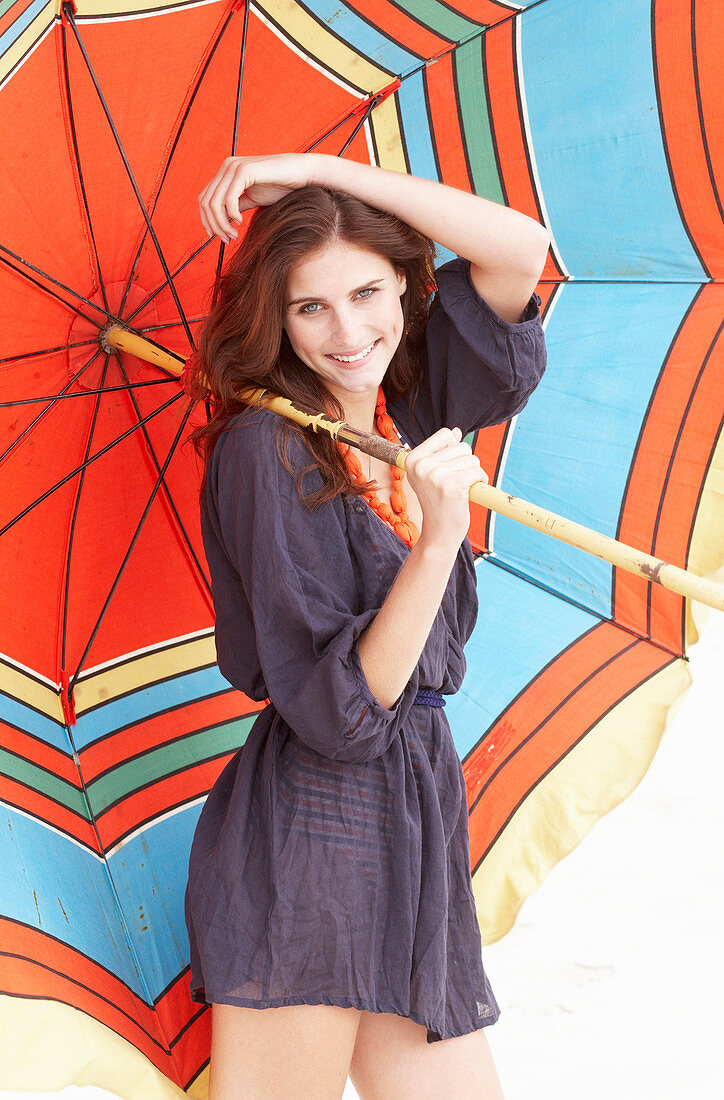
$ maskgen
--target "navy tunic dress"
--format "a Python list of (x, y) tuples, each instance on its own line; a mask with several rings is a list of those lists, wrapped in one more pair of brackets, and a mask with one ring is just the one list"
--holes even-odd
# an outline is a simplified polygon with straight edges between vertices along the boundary
[[(466, 670), (463, 649), (476, 621), (477, 602), (472, 550), (465, 538), (427, 641), (412, 677), (392, 709), (381, 706), (366, 683), (355, 643), (374, 619), (410, 550), (362, 499), (346, 494), (313, 511), (307, 509), (276, 452), (278, 417), (265, 409), (240, 412), (213, 449), (202, 516), (202, 533), (212, 580), (219, 668), (229, 682), (255, 700), (269, 699), (242, 747), (223, 768), (202, 809), (191, 849), (185, 909), (191, 952), (191, 994), (194, 1001), (256, 1007), (321, 1004), (398, 1014), (426, 1027), (428, 1043), (470, 1032), (495, 1022), (500, 1010), (483, 969), (481, 938), (471, 886), (468, 814), (463, 771), (443, 708), (413, 703), (419, 688), (450, 694), (459, 690)], [(544, 372), (546, 355), (537, 294), (532, 296), (520, 323), (505, 323), (477, 296), (466, 260), (456, 259), (440, 267), (427, 329), (427, 367), (412, 412), (407, 397), (388, 402), (388, 410), (405, 441), (414, 446), (444, 425), (469, 430), (505, 420), (521, 410)], [(311, 464), (311, 455), (295, 435), (289, 453), (298, 471)], [(316, 466), (301, 482), (305, 494), (322, 484)]]

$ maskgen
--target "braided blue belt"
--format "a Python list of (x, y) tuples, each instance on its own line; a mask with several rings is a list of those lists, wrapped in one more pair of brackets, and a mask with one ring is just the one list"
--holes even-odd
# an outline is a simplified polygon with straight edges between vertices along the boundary
[(431, 689), (419, 689), (413, 701), (413, 705), (423, 705), (435, 707), (444, 707), (446, 703), (442, 693), (436, 691)]

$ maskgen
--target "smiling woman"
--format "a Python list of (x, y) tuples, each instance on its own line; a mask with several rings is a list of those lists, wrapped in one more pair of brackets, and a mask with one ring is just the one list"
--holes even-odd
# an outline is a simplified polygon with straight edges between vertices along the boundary
[[(201, 333), (199, 367), (212, 386), (215, 415), (193, 435), (205, 454), (201, 525), (212, 581), (219, 669), (229, 682), (255, 700), (271, 700), (207, 797), (193, 839), (186, 896), (193, 1000), (213, 1004), (210, 1100), (292, 1094), (302, 1100), (338, 1100), (350, 1073), (363, 1100), (398, 1094), (401, 1071), (408, 1095), (502, 1096), (484, 1031), (500, 1012), (483, 967), (480, 932), (471, 888), (465, 780), (443, 707), (465, 675), (464, 649), (478, 610), (472, 553), (467, 539), (470, 485), (487, 477), (462, 434), (507, 419), (523, 407), (546, 367), (536, 282), (545, 257), (545, 233), (525, 216), (440, 185), (326, 157), (233, 158), (201, 196), (204, 222), (227, 239), (236, 235), (229, 221), (260, 202), (220, 282), (217, 300)], [(403, 440), (411, 449), (394, 485), (389, 467), (373, 460), (360, 481), (339, 444), (239, 401), (237, 389), (250, 384), (273, 390), (312, 410), (323, 409), (365, 431)], [(450, 248), (471, 246), (470, 260), (490, 252), (489, 268), (459, 258), (434, 271), (432, 235)], [(488, 278), (509, 318), (502, 317), (478, 293)], [(517, 231), (523, 231), (516, 265), (500, 263)]]

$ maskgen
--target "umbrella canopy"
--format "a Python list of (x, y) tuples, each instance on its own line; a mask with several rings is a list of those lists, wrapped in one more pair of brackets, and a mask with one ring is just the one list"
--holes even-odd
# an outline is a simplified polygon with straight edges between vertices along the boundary
[[(226, 155), (313, 148), (450, 183), (515, 207), (547, 224), (553, 242), (541, 282), (549, 360), (547, 373), (522, 415), (472, 440), (492, 483), (694, 572), (710, 573), (724, 560), (722, 417), (723, 119), (717, 89), (724, 25), (719, 7), (699, 0), (550, 0), (517, 4), (478, 0), (264, 0), (171, 5), (95, 0), (55, 6), (18, 0), (0, 14), (0, 151), (6, 184), (0, 219), (0, 288), (4, 317), (0, 363), (2, 424), (0, 786), (0, 1018), (11, 1056), (1, 1067), (5, 1088), (51, 1088), (95, 1082), (127, 1096), (207, 1095), (209, 1011), (190, 1002), (183, 897), (190, 844), (203, 799), (230, 755), (242, 745), (259, 706), (228, 686), (215, 667), (212, 602), (198, 523), (199, 466), (185, 437), (206, 413), (190, 406), (174, 374), (106, 347), (103, 329), (119, 321), (184, 360), (191, 352), (224, 250), (201, 229), (195, 198)], [(468, 678), (447, 709), (468, 786), (473, 884), (485, 942), (509, 930), (523, 901), (598, 818), (631, 793), (653, 757), (671, 705), (689, 684), (685, 650), (697, 635), (691, 606), (679, 597), (499, 516), (474, 507), (470, 535), (478, 556), (479, 622), (468, 646)]]

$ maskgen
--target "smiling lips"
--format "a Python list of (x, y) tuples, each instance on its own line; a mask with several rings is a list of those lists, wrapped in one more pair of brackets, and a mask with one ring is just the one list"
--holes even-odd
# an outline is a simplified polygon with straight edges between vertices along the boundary
[(357, 363), (366, 358), (374, 349), (379, 342), (379, 338), (361, 351), (353, 355), (347, 356), (329, 354), (328, 357), (342, 363), (348, 364)]

